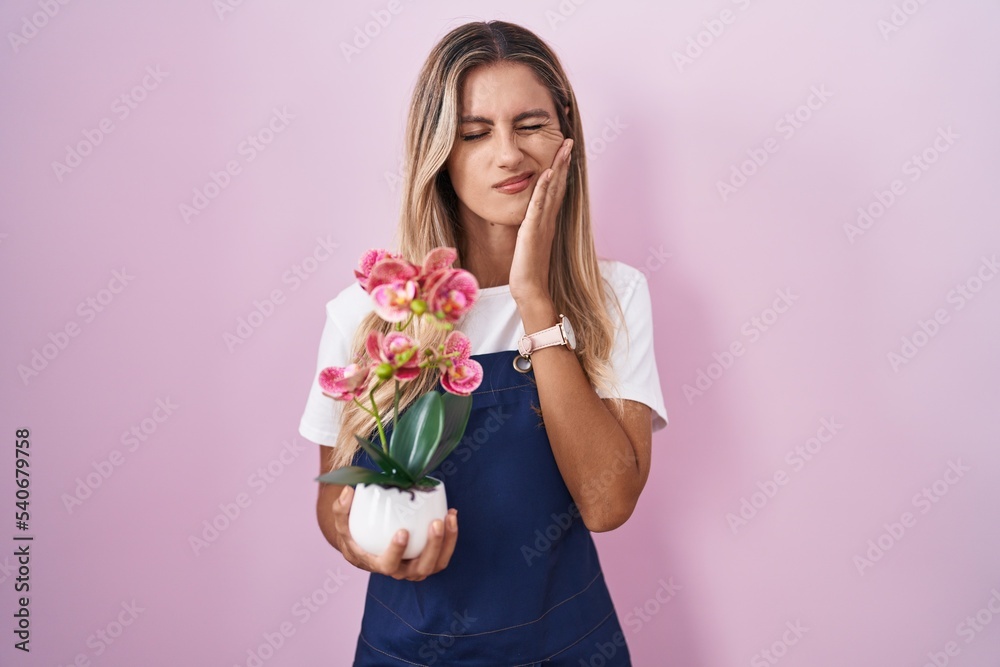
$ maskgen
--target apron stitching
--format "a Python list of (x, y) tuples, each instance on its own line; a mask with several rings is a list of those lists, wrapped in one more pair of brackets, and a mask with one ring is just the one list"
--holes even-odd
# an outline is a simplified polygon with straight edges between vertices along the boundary
[(477, 392), (473, 392), (472, 396), (491, 394), (495, 394), (504, 391), (526, 388), (527, 387), (533, 387), (533, 384), (525, 384), (519, 385), (497, 389), (491, 389), (483, 391)]
[(603, 572), (599, 572), (584, 588), (571, 596), (557, 603), (547, 610), (535, 620), (520, 624), (498, 629), (476, 633), (457, 635), (424, 632), (419, 630), (411, 625), (391, 608), (372, 594), (367, 594), (375, 600), (407, 626), (414, 631), (422, 635), (458, 638), (465, 638), (491, 634), (522, 627), (536, 623), (553, 610), (587, 591), (598, 579), (602, 576)]
[(375, 647), (371, 644), (364, 638), (363, 634), (359, 634), (361, 639), (368, 647), (377, 652), (410, 665), (413, 665), (417, 667), (430, 667), (421, 663), (415, 663), (404, 659), (381, 650)]
[[(580, 642), (593, 633), (610, 618), (614, 615), (615, 611), (613, 610), (593, 628), (578, 639), (557, 652), (544, 659), (546, 661), (550, 660), (554, 657), (567, 650)], [(526, 667), (524, 666), (514, 666), (517, 667)]]

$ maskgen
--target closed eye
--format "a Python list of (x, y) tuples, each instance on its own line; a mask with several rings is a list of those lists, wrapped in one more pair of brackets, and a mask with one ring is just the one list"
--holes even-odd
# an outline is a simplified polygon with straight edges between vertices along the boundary
[[(462, 136), (463, 141), (475, 141), (489, 133), (478, 133), (480, 134), (466, 135)], [(539, 124), (540, 125), (526, 126), (516, 129), (523, 130), (530, 130), (532, 131), (537, 130), (543, 127), (543, 125)]]

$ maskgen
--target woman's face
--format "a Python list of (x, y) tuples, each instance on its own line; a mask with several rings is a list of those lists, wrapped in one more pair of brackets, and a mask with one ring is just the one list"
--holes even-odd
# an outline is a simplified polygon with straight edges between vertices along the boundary
[[(459, 200), (459, 216), (464, 223), (473, 224), (485, 222), (518, 226), (523, 220), (536, 182), (544, 170), (550, 166), (564, 139), (549, 91), (536, 79), (528, 65), (504, 62), (475, 68), (467, 73), (460, 103), (459, 135), (445, 165)], [(524, 180), (512, 188), (498, 189), (497, 184), (524, 175)]]

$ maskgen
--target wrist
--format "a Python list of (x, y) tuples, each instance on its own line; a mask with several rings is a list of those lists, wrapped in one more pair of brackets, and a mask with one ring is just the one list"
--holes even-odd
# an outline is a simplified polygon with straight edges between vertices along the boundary
[(531, 299), (524, 299), (517, 302), (517, 306), (523, 323), (525, 333), (532, 334), (555, 325), (558, 320), (558, 312), (551, 298), (544, 296)]

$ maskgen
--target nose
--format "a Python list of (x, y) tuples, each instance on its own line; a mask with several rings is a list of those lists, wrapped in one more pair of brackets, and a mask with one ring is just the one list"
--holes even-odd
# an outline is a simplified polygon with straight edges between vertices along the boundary
[(497, 165), (503, 167), (515, 167), (520, 164), (523, 158), (523, 153), (518, 146), (518, 137), (515, 131), (498, 132), (496, 145), (497, 149)]

